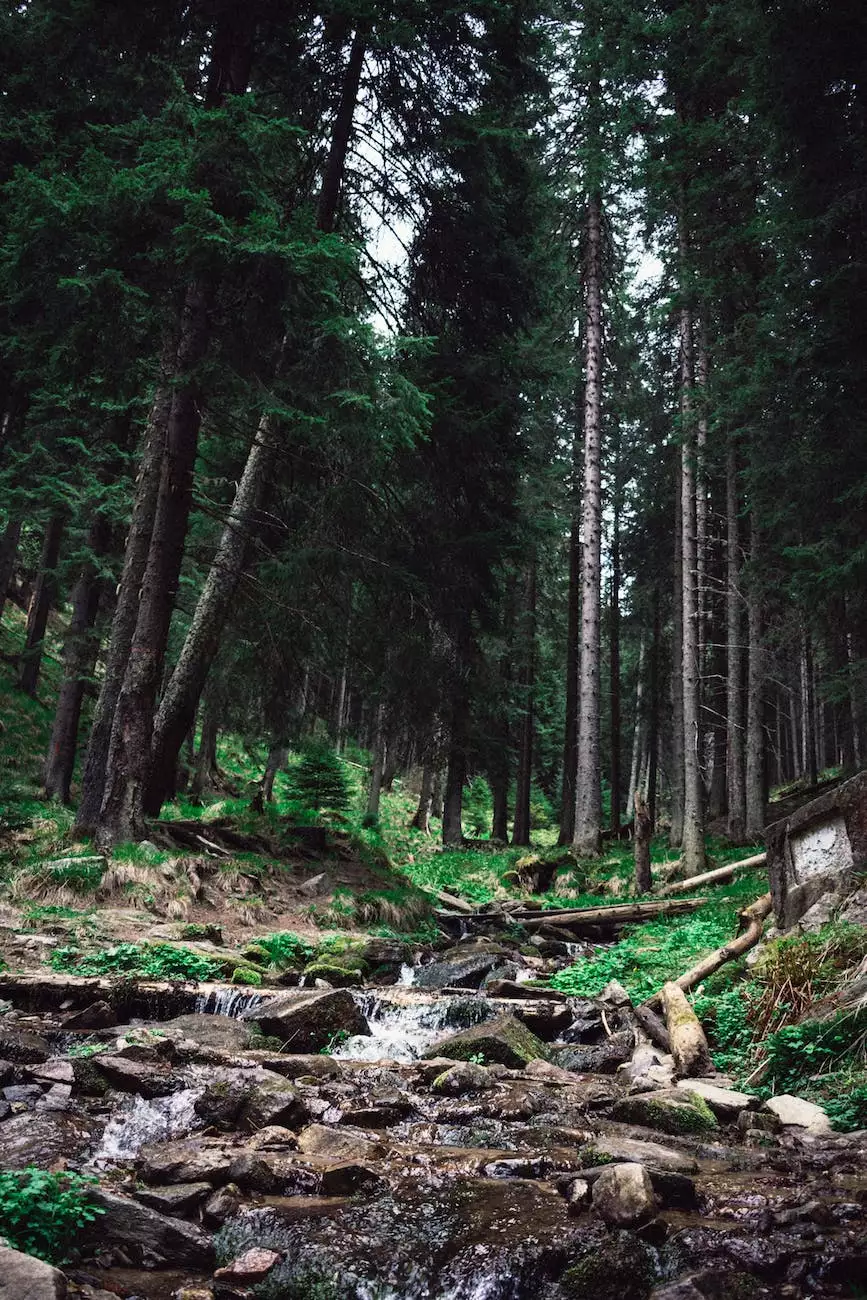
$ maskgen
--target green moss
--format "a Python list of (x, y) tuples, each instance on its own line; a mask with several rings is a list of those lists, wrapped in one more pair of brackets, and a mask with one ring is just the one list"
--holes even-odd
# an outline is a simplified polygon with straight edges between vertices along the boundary
[(336, 987), (348, 987), (362, 982), (362, 975), (358, 968), (344, 966), (324, 961), (319, 961), (310, 964), (305, 970), (305, 977), (311, 980), (320, 979), (325, 980)]
[(507, 1015), (463, 1031), (429, 1049), (429, 1055), (464, 1061), (477, 1061), (481, 1053), (485, 1062), (503, 1064), (512, 1068), (519, 1068), (534, 1060), (547, 1058), (547, 1050), (542, 1042), (515, 1017)]
[(616, 1121), (635, 1124), (673, 1135), (700, 1135), (715, 1131), (718, 1127), (717, 1120), (705, 1101), (693, 1093), (683, 1099), (654, 1096), (640, 1096), (623, 1098), (616, 1103), (612, 1111), (612, 1116)]
[(653, 1256), (649, 1248), (628, 1232), (618, 1232), (592, 1245), (590, 1252), (566, 1270), (561, 1279), (562, 1291), (571, 1300), (646, 1300), (654, 1286), (655, 1274)]

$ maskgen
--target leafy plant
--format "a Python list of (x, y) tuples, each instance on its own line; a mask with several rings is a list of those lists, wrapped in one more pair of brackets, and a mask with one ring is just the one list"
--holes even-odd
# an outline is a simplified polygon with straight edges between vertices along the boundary
[(347, 1041), (351, 1035), (347, 1029), (342, 1028), (333, 1032), (325, 1046), (321, 1048), (319, 1054), (324, 1055), (330, 1055)]
[(187, 949), (175, 947), (169, 944), (150, 944), (122, 943), (100, 951), (84, 954), (76, 947), (66, 946), (55, 949), (50, 958), (51, 967), (58, 971), (90, 976), (125, 974), (154, 979), (194, 981), (204, 981), (218, 978), (222, 972), (222, 962), (209, 959)]
[(96, 1179), (69, 1173), (52, 1173), (29, 1167), (20, 1172), (10, 1171), (0, 1172), (0, 1232), (15, 1248), (49, 1262), (60, 1264), (65, 1262), (79, 1231), (105, 1212), (90, 1200), (90, 1189)]

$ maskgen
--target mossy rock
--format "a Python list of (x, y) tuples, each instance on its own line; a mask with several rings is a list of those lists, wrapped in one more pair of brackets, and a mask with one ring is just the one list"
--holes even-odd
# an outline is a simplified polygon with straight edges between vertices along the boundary
[(704, 1099), (694, 1094), (680, 1094), (676, 1096), (666, 1093), (621, 1098), (613, 1108), (611, 1114), (615, 1121), (639, 1125), (672, 1135), (703, 1135), (718, 1130), (718, 1121)]
[(306, 978), (310, 980), (321, 979), (326, 981), (334, 987), (347, 987), (356, 986), (362, 983), (363, 977), (360, 969), (323, 961), (313, 962), (306, 967), (304, 973)]
[(462, 1031), (443, 1041), (438, 1042), (425, 1053), (427, 1058), (444, 1057), (449, 1059), (467, 1061), (481, 1056), (485, 1063), (499, 1063), (511, 1068), (521, 1068), (536, 1059), (547, 1059), (547, 1050), (544, 1044), (522, 1023), (513, 1015), (508, 1014)]
[(650, 1249), (632, 1234), (622, 1230), (597, 1240), (588, 1241), (588, 1253), (566, 1270), (560, 1280), (562, 1291), (571, 1300), (647, 1300), (655, 1281), (654, 1257)]
[(190, 923), (182, 926), (179, 937), (184, 940), (204, 940), (219, 946), (223, 943), (222, 928), (218, 923)]

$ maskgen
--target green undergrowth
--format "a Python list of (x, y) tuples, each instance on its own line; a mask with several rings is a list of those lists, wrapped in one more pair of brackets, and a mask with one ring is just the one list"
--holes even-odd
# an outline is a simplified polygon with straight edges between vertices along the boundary
[(817, 934), (786, 937), (767, 944), (752, 966), (742, 960), (725, 967), (708, 979), (692, 1001), (706, 1029), (717, 1067), (735, 1077), (745, 1087), (763, 1097), (789, 1093), (820, 1103), (837, 1129), (847, 1131), (867, 1127), (867, 1005), (856, 1003), (836, 1011), (829, 1005), (827, 1015), (817, 1016), (818, 1004), (852, 980), (867, 955), (867, 932), (862, 926), (830, 924)]
[(592, 959), (583, 960), (557, 973), (551, 980), (552, 987), (573, 996), (594, 997), (613, 979), (619, 980), (635, 1001), (642, 1001), (657, 991), (666, 980), (676, 978), (700, 959), (736, 935), (738, 911), (764, 893), (768, 885), (764, 876), (750, 873), (714, 891), (708, 902), (691, 914), (663, 917), (631, 927), (617, 943), (598, 949)]
[(90, 1195), (91, 1186), (98, 1180), (73, 1173), (50, 1173), (29, 1166), (25, 1171), (0, 1171), (0, 1236), (6, 1239), (13, 1248), (54, 1264), (62, 1264), (68, 1261), (81, 1230), (104, 1213), (103, 1209), (93, 1204)]
[(105, 976), (124, 975), (146, 979), (190, 981), (194, 982), (220, 979), (226, 971), (225, 959), (212, 959), (189, 950), (166, 943), (152, 944), (120, 943), (108, 948), (86, 953), (73, 946), (60, 947), (54, 950), (48, 962), (55, 971), (82, 976)]

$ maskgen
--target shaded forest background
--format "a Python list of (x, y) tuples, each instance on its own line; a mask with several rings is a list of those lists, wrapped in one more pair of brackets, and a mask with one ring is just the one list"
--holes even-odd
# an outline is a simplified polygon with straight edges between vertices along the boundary
[[(762, 832), (770, 788), (864, 765), (867, 742), (867, 387), (864, 12), (829, 0), (517, 2), (278, 5), (269, 0), (159, 1), (125, 12), (87, 0), (35, 0), (2, 9), (3, 117), (0, 133), (0, 603), (27, 613), (24, 640), (3, 638), (19, 691), (53, 709), (44, 795), (76, 806), (77, 827), (105, 847), (146, 837), (147, 822), (180, 792), (196, 799), (215, 781), (220, 733), (266, 748), (258, 798), (267, 803), (290, 748), (369, 752), (368, 818), (397, 771), (417, 773), (419, 828), (440, 816), (446, 844), (470, 832), (528, 845), (534, 824), (558, 821), (560, 841), (589, 856), (638, 813), (667, 828), (690, 873), (702, 870), (709, 826), (742, 844)], [(58, 698), (45, 699), (45, 654), (62, 658)], [(3, 744), (13, 748), (19, 708), (11, 698)], [(7, 770), (6, 816), (24, 794)]]

